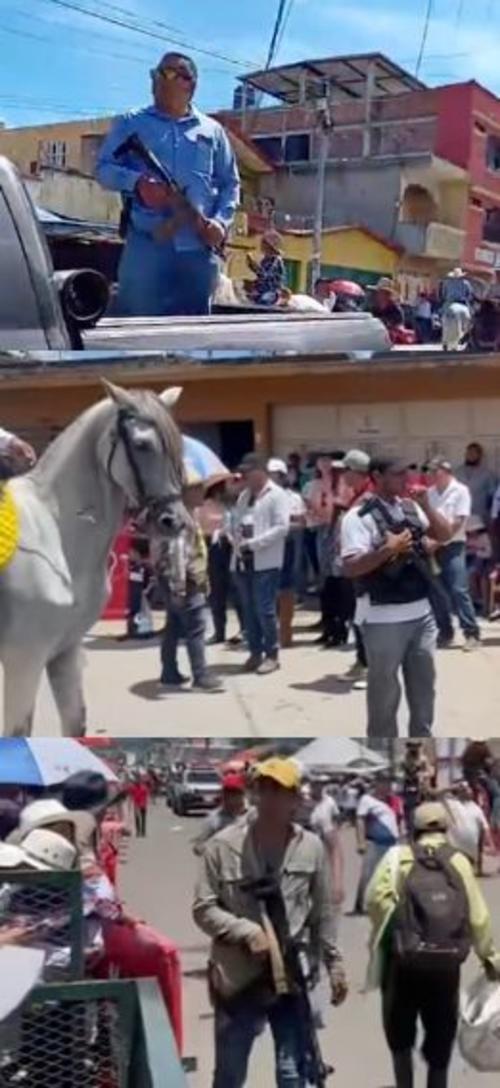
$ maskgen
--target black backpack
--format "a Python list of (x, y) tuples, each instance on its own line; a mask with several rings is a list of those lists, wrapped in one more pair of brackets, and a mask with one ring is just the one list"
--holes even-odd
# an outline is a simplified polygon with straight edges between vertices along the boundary
[(393, 937), (393, 954), (401, 965), (423, 971), (446, 971), (459, 967), (466, 959), (471, 949), (472, 940), (467, 893), (462, 879), (450, 860), (456, 852), (450, 846), (444, 845), (435, 851), (422, 846), (413, 847), (414, 864), (402, 887), (399, 902), (394, 916)]

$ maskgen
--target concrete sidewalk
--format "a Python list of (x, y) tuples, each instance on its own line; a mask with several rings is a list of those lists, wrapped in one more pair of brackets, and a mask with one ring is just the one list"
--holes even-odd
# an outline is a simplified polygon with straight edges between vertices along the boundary
[[(268, 677), (240, 674), (246, 652), (217, 647), (207, 649), (208, 658), (226, 684), (225, 693), (214, 695), (186, 691), (165, 693), (158, 684), (159, 654), (157, 642), (117, 643), (116, 636), (123, 628), (121, 624), (101, 622), (87, 639), (84, 683), (88, 709), (88, 733), (113, 736), (151, 736), (202, 735), (251, 737), (325, 734), (363, 736), (366, 728), (365, 693), (353, 691), (341, 678), (354, 659), (354, 651), (325, 650), (315, 644), (316, 635), (307, 630), (316, 615), (299, 611), (296, 620), (296, 646), (282, 654), (282, 670)], [(455, 648), (438, 653), (438, 705), (435, 726), (435, 735), (468, 736), (489, 736), (495, 732), (500, 702), (500, 624), (484, 624), (482, 648), (466, 656), (461, 649), (461, 635)], [(44, 681), (37, 708), (36, 735), (58, 735), (57, 717), (48, 688)], [(406, 706), (402, 705), (400, 717), (402, 731), (407, 720)], [(181, 650), (181, 670), (188, 670)]]

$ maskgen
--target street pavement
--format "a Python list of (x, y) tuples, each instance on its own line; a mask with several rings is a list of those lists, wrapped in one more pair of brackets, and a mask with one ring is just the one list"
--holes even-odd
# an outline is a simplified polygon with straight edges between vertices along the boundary
[[(179, 819), (172, 814), (161, 798), (151, 810), (148, 838), (131, 842), (127, 862), (121, 871), (120, 889), (128, 907), (177, 942), (182, 957), (185, 1034), (185, 1054), (197, 1057), (198, 1071), (188, 1076), (188, 1088), (209, 1088), (213, 1057), (212, 1042), (213, 1020), (206, 992), (204, 969), (207, 959), (208, 941), (191, 920), (191, 902), (198, 863), (189, 845), (200, 823), (197, 818)], [(364, 919), (344, 917), (341, 923), (340, 941), (346, 961), (350, 982), (350, 997), (340, 1010), (328, 1009), (326, 1029), (319, 1034), (324, 1055), (336, 1068), (336, 1074), (328, 1083), (334, 1088), (392, 1088), (391, 1067), (382, 1033), (378, 994), (362, 994), (367, 959), (366, 948), (368, 925)], [(268, 1030), (256, 1042), (252, 1056), (247, 1088), (274, 1088), (272, 1049)], [(491, 1088), (498, 1085), (498, 1075), (478, 1075), (456, 1056), (450, 1088)], [(346, 910), (352, 905), (359, 867), (352, 830), (343, 831), (347, 862)], [(481, 883), (493, 913), (496, 937), (500, 944), (500, 877), (491, 875)], [(466, 968), (466, 976), (472, 979), (477, 971), (472, 956)], [(419, 1075), (415, 1088), (424, 1088), (424, 1069), (419, 1061)]]
[[(225, 693), (215, 695), (188, 691), (166, 692), (159, 686), (159, 651), (157, 642), (117, 642), (123, 624), (101, 622), (87, 638), (84, 686), (88, 709), (88, 733), (111, 736), (162, 736), (195, 735), (257, 737), (269, 736), (364, 735), (366, 731), (365, 693), (353, 691), (341, 678), (354, 659), (353, 650), (325, 650), (314, 643), (317, 636), (308, 629), (317, 614), (297, 612), (295, 647), (282, 653), (282, 670), (267, 677), (240, 674), (246, 653), (218, 647), (207, 648), (208, 663), (214, 666), (225, 684)], [(500, 702), (500, 624), (484, 624), (482, 647), (468, 656), (462, 653), (460, 634), (455, 648), (438, 653), (438, 694), (435, 735), (488, 736), (495, 730)], [(59, 727), (52, 699), (44, 680), (38, 703), (35, 728), (36, 735), (58, 735)], [(407, 714), (403, 699), (400, 720), (402, 733), (406, 727)], [(182, 648), (179, 661), (183, 672), (189, 672)]]

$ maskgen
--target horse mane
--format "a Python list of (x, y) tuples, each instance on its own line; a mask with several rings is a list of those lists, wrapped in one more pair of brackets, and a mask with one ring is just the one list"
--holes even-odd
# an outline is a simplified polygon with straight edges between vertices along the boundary
[[(118, 413), (119, 405), (110, 398), (105, 398), (85, 410), (58, 434), (42, 454), (31, 475), (34, 480), (41, 480), (48, 473), (60, 466), (61, 458), (67, 455), (84, 438), (97, 440), (100, 432), (106, 424), (111, 423)], [(138, 417), (152, 421), (160, 437), (165, 450), (174, 470), (179, 476), (183, 476), (182, 438), (170, 412), (157, 395), (150, 390), (126, 390), (126, 396), (130, 402), (130, 410), (136, 412)]]

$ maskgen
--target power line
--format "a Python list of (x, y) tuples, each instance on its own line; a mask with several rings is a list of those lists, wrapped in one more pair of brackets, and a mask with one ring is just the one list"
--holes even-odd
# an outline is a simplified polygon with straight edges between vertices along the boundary
[(280, 32), (276, 48), (276, 55), (279, 52), (290, 17), (294, 3), (294, 0), (288, 0), (288, 6), (285, 11), (282, 22), (281, 32)]
[(270, 42), (265, 65), (266, 70), (270, 68), (274, 59), (276, 53), (277, 45), (287, 4), (287, 0), (278, 0), (278, 6)]
[(219, 59), (239, 68), (250, 68), (255, 66), (250, 62), (235, 58), (219, 52), (196, 45), (184, 39), (160, 33), (152, 29), (147, 25), (136, 22), (130, 22), (112, 14), (107, 14), (101, 10), (92, 10), (73, 0), (42, 0), (42, 2), (49, 3), (59, 8), (73, 12), (141, 35), (146, 37), (176, 45), (193, 52)]
[(415, 71), (415, 77), (419, 75), (424, 57), (433, 10), (434, 0), (427, 0), (427, 1), (421, 40)]

